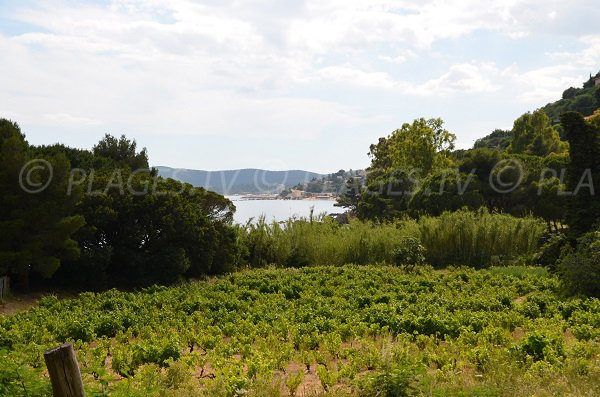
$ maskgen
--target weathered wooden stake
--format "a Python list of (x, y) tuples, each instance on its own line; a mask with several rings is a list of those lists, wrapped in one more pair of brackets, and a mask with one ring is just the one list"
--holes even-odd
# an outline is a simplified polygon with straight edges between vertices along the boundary
[(84, 397), (85, 395), (80, 371), (73, 346), (68, 342), (58, 347), (44, 352), (44, 357), (51, 381), (54, 397)]
[(1, 301), (6, 297), (7, 297), (10, 291), (9, 284), (9, 278), (7, 277), (0, 277), (0, 301)]

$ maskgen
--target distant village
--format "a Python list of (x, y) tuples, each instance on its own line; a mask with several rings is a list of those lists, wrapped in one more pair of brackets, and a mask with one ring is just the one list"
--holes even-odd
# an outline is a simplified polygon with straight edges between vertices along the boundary
[(286, 188), (282, 185), (270, 192), (246, 194), (241, 195), (240, 200), (334, 200), (346, 191), (347, 185), (355, 180), (363, 180), (367, 174), (365, 170), (342, 170), (319, 178), (314, 178), (308, 182), (304, 182), (290, 188)]
[(278, 193), (257, 193), (253, 194), (241, 195), (241, 200), (336, 200), (339, 194), (333, 193), (312, 193), (301, 190), (291, 189), (291, 190), (277, 194)]

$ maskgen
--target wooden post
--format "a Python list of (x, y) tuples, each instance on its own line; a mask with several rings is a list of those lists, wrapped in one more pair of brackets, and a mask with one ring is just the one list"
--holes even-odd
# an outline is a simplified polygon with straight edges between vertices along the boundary
[(84, 397), (85, 395), (80, 371), (73, 346), (68, 342), (58, 347), (44, 352), (44, 357), (51, 381), (54, 397)]
[(9, 283), (9, 279), (6, 275), (6, 277), (0, 277), (0, 301), (1, 301), (6, 297), (7, 297), (10, 291)]

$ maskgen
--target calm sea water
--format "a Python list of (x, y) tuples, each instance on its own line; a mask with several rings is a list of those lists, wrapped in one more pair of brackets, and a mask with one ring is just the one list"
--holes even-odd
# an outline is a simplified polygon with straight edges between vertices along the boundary
[(342, 213), (345, 209), (338, 207), (334, 207), (335, 201), (327, 200), (241, 200), (239, 196), (229, 196), (228, 198), (233, 201), (236, 207), (236, 212), (234, 216), (234, 221), (238, 223), (245, 223), (252, 218), (256, 219), (263, 214), (267, 221), (284, 221), (292, 217), (308, 217), (312, 208), (314, 208), (314, 214), (329, 213)]

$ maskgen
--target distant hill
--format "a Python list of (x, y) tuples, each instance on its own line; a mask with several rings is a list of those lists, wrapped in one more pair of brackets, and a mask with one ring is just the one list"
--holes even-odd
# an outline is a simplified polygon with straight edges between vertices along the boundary
[(158, 170), (160, 176), (174, 179), (223, 194), (261, 193), (278, 192), (282, 190), (299, 184), (308, 182), (315, 178), (321, 178), (324, 176), (317, 173), (301, 170), (273, 171), (258, 169), (246, 169), (215, 171), (196, 170), (186, 169), (179, 169), (161, 166), (153, 167)]
[(593, 114), (596, 109), (600, 108), (600, 72), (595, 76), (590, 76), (590, 79), (584, 83), (582, 88), (578, 88), (570, 87), (564, 91), (560, 100), (546, 105), (542, 108), (555, 123), (559, 122), (560, 115), (565, 112), (570, 111), (576, 111), (581, 113), (585, 116), (589, 116)]

